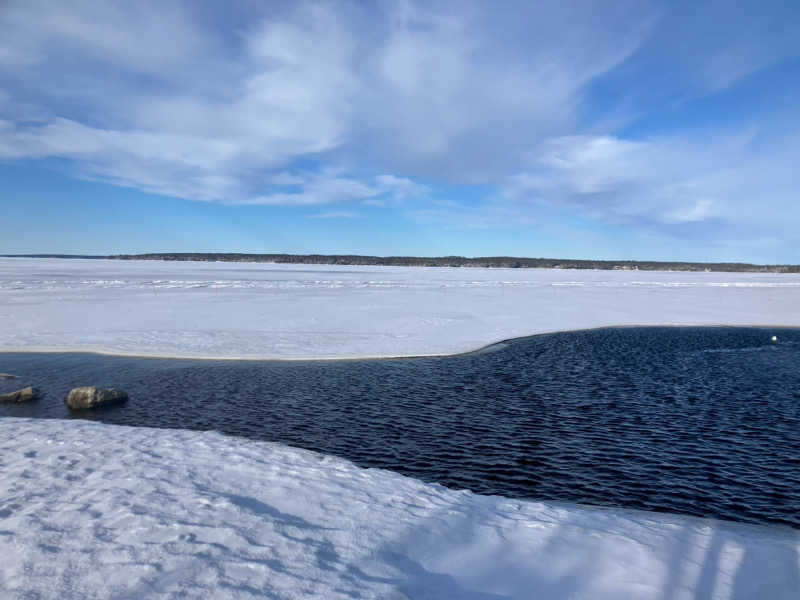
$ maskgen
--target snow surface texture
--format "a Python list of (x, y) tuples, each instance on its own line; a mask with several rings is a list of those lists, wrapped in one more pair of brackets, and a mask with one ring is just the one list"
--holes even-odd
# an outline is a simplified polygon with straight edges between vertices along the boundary
[(570, 505), (516, 501), (451, 490), (380, 470), (359, 468), (344, 460), (279, 445), (226, 437), (216, 433), (112, 426), (86, 421), (7, 419), (0, 422), (0, 597), (69, 599), (138, 597), (241, 598), (406, 598), (487, 600), (504, 598), (637, 599), (730, 599), (797, 600), (800, 583), (800, 532), (633, 511), (584, 508)]
[(446, 354), (471, 351), (496, 341), (537, 333), (614, 325), (675, 324), (800, 325), (800, 274), (696, 273), (625, 271), (317, 266), (232, 263), (0, 258), (0, 350), (90, 350), (127, 354), (221, 358), (331, 358)]

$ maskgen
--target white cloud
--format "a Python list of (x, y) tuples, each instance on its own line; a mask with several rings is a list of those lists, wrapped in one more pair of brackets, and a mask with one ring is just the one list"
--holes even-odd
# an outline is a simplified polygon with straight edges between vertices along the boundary
[(508, 178), (501, 197), (521, 207), (546, 204), (572, 207), (584, 216), (618, 224), (648, 223), (675, 226), (702, 221), (719, 221), (736, 225), (765, 225), (780, 219), (782, 227), (800, 225), (800, 215), (790, 208), (792, 200), (800, 200), (795, 190), (800, 189), (800, 179), (788, 150), (795, 141), (788, 139), (780, 143), (771, 136), (766, 146), (754, 130), (747, 130), (730, 134), (705, 135), (690, 140), (666, 137), (633, 142), (610, 136), (570, 136), (549, 140), (542, 144), (536, 167)]
[(31, 158), (53, 156), (110, 162), (115, 156), (126, 155), (133, 158), (171, 164), (181, 168), (196, 168), (208, 171), (237, 157), (238, 147), (228, 140), (176, 133), (134, 130), (123, 131), (92, 128), (71, 120), (58, 118), (46, 124), (22, 127), (7, 123), (3, 131), (4, 135), (0, 142), (0, 156)]
[[(17, 111), (5, 107), (4, 115), (16, 123), (0, 140), (3, 158), (59, 157), (74, 160), (81, 175), (198, 200), (318, 203), (349, 194), (359, 200), (371, 197), (366, 188), (307, 194), (259, 189), (264, 179), (299, 160), (324, 160), (335, 152), (359, 164), (367, 151), (373, 163), (407, 175), (374, 183), (399, 198), (420, 195), (413, 177), (428, 173), (451, 181), (484, 181), (518, 162), (531, 140), (571, 122), (575, 92), (587, 81), (619, 63), (636, 48), (646, 28), (646, 14), (632, 9), (624, 26), (616, 24), (612, 10), (581, 17), (546, 2), (528, 14), (524, 25), (513, 14), (487, 28), (484, 21), (498, 16), (482, 4), (425, 8), (407, 1), (370, 11), (356, 4), (303, 3), (243, 19), (241, 29), (229, 32), (209, 26), (213, 16), (185, 10), (193, 5), (70, 1), (62, 3), (12, 2), (0, 12), (0, 24), (7, 35), (0, 43), (0, 70), (14, 83), (9, 92), (16, 107), (39, 102), (40, 115), (34, 120), (14, 120)], [(203, 191), (201, 181), (213, 184)]]
[(360, 200), (380, 195), (381, 191), (362, 182), (352, 179), (334, 176), (320, 175), (309, 175), (307, 180), (301, 185), (297, 191), (277, 192), (244, 200), (240, 203), (259, 205), (309, 205), (337, 203)]
[(326, 212), (318, 213), (310, 215), (311, 218), (320, 219), (349, 219), (358, 218), (359, 214), (349, 211), (328, 211)]
[[(61, 7), (39, 19), (35, 5), (16, 4), (0, 16), (0, 22), (17, 25), (17, 37), (30, 38), (27, 63), (37, 63), (42, 76), (20, 85), (19, 95), (29, 92), (45, 103), (49, 97), (71, 96), (65, 107), (80, 105), (74, 111), (52, 102), (37, 120), (7, 124), (0, 133), (0, 156), (7, 159), (57, 157), (75, 160), (80, 174), (156, 192), (199, 200), (234, 201), (252, 196), (256, 185), (266, 173), (304, 157), (335, 150), (346, 141), (357, 82), (351, 72), (354, 39), (337, 26), (337, 16), (331, 8), (303, 7), (281, 20), (260, 23), (246, 34), (237, 60), (224, 64), (197, 41), (204, 37), (187, 16), (183, 21), (170, 10), (132, 10), (127, 3), (90, 6), (79, 4)], [(72, 78), (93, 82), (84, 94), (58, 73), (61, 54), (74, 57)], [(146, 81), (134, 88), (129, 81), (137, 72), (157, 73), (161, 82)], [(100, 81), (89, 72), (99, 65), (114, 66), (107, 81)], [(225, 72), (218, 83), (198, 80), (207, 66), (209, 78)], [(12, 76), (22, 75), (19, 64), (4, 67)], [(207, 189), (187, 184), (187, 180), (212, 183)], [(110, 124), (96, 125), (98, 116)], [(57, 70), (50, 81), (48, 67)], [(173, 20), (180, 21), (180, 26), (170, 27)], [(12, 45), (8, 38), (1, 48)]]
[(523, 163), (530, 144), (575, 126), (579, 90), (592, 79), (613, 68), (634, 52), (653, 23), (647, 3), (621, 3), (628, 9), (624, 16), (611, 9), (595, 10), (587, 5), (571, 11), (558, 2), (542, 2), (498, 9), (486, 4), (446, 4), (447, 9), (439, 12), (408, 2), (392, 16), (387, 39), (376, 48), (375, 70), (369, 86), (368, 118), (363, 121), (362, 138), (399, 169), (460, 183), (487, 183)]
[(376, 206), (384, 206), (387, 199), (397, 202), (413, 197), (419, 197), (427, 192), (427, 188), (408, 179), (389, 174), (378, 175), (370, 180), (363, 180), (348, 176), (337, 169), (328, 168), (320, 172), (290, 173), (279, 173), (270, 179), (271, 183), (283, 182), (283, 186), (294, 188), (290, 191), (277, 191), (269, 194), (236, 201), (236, 203), (267, 205), (309, 205), (354, 202), (360, 201), (364, 204)]
[(234, 163), (238, 153), (236, 145), (227, 140), (164, 132), (131, 130), (125, 131), (92, 128), (70, 120), (58, 118), (48, 123), (24, 126), (16, 126), (8, 122), (0, 122), (0, 158), (41, 158), (54, 156), (76, 160), (79, 167), (77, 174), (84, 178), (105, 180), (118, 185), (138, 188), (153, 193), (205, 201), (223, 200), (227, 195), (241, 193), (242, 184), (225, 165)]
[(375, 199), (370, 198), (363, 201), (362, 204), (365, 206), (383, 207), (387, 206), (387, 202), (383, 200)]
[(0, 26), (4, 32), (0, 44), (0, 64), (29, 67), (42, 63), (57, 62), (70, 58), (88, 60), (98, 63), (110, 63), (122, 68), (150, 74), (173, 74), (175, 66), (186, 66), (198, 53), (211, 51), (211, 39), (200, 32), (188, 13), (181, 11), (175, 3), (162, 2), (155, 6), (142, 3), (81, 0), (62, 0), (56, 3), (37, 0), (5, 0), (0, 11)]
[(700, 197), (701, 198), (691, 198), (689, 205), (685, 206), (680, 206), (675, 210), (665, 212), (661, 217), (666, 223), (685, 223), (702, 221), (710, 218), (714, 216), (714, 203), (713, 199)]
[(383, 192), (388, 193), (396, 200), (404, 200), (408, 198), (413, 198), (425, 195), (428, 191), (426, 186), (413, 182), (411, 179), (390, 174), (383, 174), (375, 177), (376, 184)]

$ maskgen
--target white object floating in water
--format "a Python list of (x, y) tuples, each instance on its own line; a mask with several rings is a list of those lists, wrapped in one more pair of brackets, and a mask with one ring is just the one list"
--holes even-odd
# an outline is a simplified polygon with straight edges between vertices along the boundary
[(774, 342), (777, 342), (778, 339), (776, 335), (775, 337), (774, 334), (771, 339), (773, 343)]

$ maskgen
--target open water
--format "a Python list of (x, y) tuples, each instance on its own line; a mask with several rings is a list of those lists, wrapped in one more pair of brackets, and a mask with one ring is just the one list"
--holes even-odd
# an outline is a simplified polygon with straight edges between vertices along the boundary
[[(498, 345), (486, 351), (453, 357), (325, 362), (224, 361), (115, 357), (80, 353), (50, 354), (0, 354), (0, 370), (18, 375), (18, 380), (0, 382), (0, 393), (33, 384), (45, 395), (29, 405), (0, 405), (0, 416), (90, 419), (125, 425), (206, 430), (287, 444), (347, 458), (362, 466), (390, 469), (412, 477), (487, 494), (663, 511), (755, 523), (775, 523), (800, 528), (800, 331), (790, 329), (649, 327), (604, 329), (534, 336)], [(132, 399), (123, 405), (70, 414), (63, 402), (69, 389), (86, 385), (124, 388)]]

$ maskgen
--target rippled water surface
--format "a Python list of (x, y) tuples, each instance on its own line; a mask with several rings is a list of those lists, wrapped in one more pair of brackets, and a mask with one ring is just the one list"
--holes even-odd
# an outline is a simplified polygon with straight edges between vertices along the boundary
[[(428, 481), (489, 494), (676, 512), (748, 522), (787, 524), (800, 529), (800, 331), (752, 328), (650, 328), (607, 329), (537, 336), (510, 343), (494, 351), (447, 358), (299, 363), (124, 358), (84, 354), (0, 354), (0, 370), (20, 376), (16, 381), (0, 381), (0, 392), (34, 384), (46, 394), (32, 405), (0, 405), (0, 415), (55, 418), (85, 418), (126, 425), (215, 430), (239, 436), (276, 441), (345, 457), (363, 466), (387, 468)], [(70, 388), (84, 385), (117, 386), (129, 392), (131, 401), (121, 406), (70, 414), (63, 401)]]

